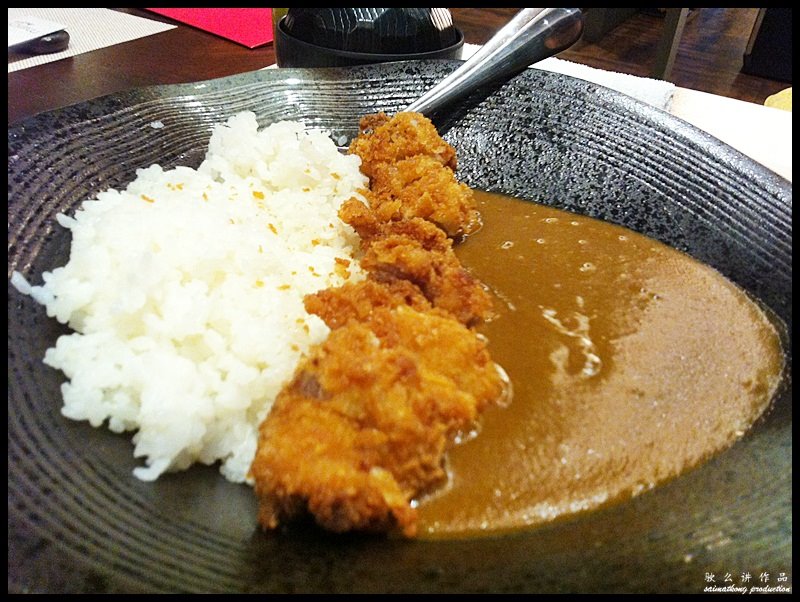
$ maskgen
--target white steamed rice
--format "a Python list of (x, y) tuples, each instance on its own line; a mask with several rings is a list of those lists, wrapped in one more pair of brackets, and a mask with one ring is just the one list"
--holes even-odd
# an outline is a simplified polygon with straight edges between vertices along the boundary
[(73, 233), (68, 264), (43, 274), (43, 286), (31, 286), (17, 273), (11, 283), (46, 306), (48, 314), (77, 331), (61, 337), (45, 356), (45, 363), (64, 372), (69, 380), (62, 385), (64, 416), (120, 432), (136, 430), (134, 456), (143, 458), (146, 465), (133, 470), (138, 479), (153, 480), (166, 471), (184, 469), (196, 462), (210, 464), (221, 460), (221, 471), (230, 481), (244, 481), (256, 449), (257, 429), (282, 385), (290, 378), (302, 353), (328, 336), (323, 321), (304, 312), (303, 295), (344, 282), (362, 277), (353, 256), (359, 239), (337, 216), (338, 206), (367, 185), (357, 157), (342, 155), (324, 132), (306, 129), (296, 122), (281, 122), (259, 131), (253, 113), (241, 113), (213, 131), (205, 161), (197, 170), (182, 166), (165, 172), (158, 164), (138, 171), (136, 179), (124, 191), (108, 190), (85, 202), (75, 216), (58, 215), (58, 222)]

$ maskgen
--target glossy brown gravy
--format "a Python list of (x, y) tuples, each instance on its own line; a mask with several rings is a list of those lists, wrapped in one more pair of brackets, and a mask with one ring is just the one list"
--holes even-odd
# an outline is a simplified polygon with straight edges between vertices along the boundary
[(462, 262), (497, 294), (498, 317), (483, 327), (494, 359), (505, 368), (514, 387), (510, 406), (491, 410), (484, 416), (479, 436), (455, 447), (449, 454), (450, 482), (446, 489), (419, 503), (421, 537), (460, 536), (524, 528), (634, 496), (699, 464), (738, 439), (766, 409), (777, 386), (784, 362), (778, 334), (766, 316), (742, 291), (712, 269), (660, 243), (615, 225), (508, 197), (477, 192), (485, 226), (456, 249)]

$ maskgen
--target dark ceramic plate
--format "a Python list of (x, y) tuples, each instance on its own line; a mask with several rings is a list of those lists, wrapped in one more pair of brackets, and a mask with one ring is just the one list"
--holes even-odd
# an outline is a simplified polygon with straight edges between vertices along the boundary
[[(305, 525), (271, 535), (256, 529), (254, 495), (245, 487), (226, 483), (213, 468), (197, 468), (147, 484), (132, 477), (134, 463), (128, 438), (64, 419), (59, 412), (61, 374), (41, 364), (44, 352), (63, 330), (37, 304), (8, 286), (8, 428), (9, 590), (65, 592), (122, 591), (379, 592), (701, 592), (710, 573), (721, 586), (728, 572), (737, 584), (746, 571), (754, 583), (767, 571), (774, 587), (781, 572), (791, 586), (792, 540), (792, 464), (791, 385), (785, 386), (768, 415), (736, 445), (690, 473), (628, 502), (548, 526), (510, 535), (458, 541), (404, 541), (364, 536), (331, 536)], [(769, 307), (791, 329), (791, 184), (679, 120), (611, 91), (557, 74), (530, 70), (491, 94), (484, 92), (452, 110), (439, 124), (459, 152), (460, 177), (474, 187), (525, 197), (619, 223), (663, 241), (715, 267)], [(129, 182), (136, 168), (154, 163), (199, 165), (212, 125), (241, 110), (255, 110), (262, 124), (293, 118), (351, 137), (359, 116), (379, 109), (395, 112), (454, 67), (456, 62), (392, 64), (335, 70), (268, 70), (204, 83), (154, 88), (99, 99), (33, 118), (9, 130), (9, 279), (15, 269), (39, 283), (41, 273), (67, 261), (69, 237), (53, 218), (101, 189)]]

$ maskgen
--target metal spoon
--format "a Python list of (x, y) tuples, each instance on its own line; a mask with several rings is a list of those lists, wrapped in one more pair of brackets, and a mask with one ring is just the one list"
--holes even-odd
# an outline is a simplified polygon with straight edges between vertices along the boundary
[(509, 79), (530, 65), (560, 52), (575, 43), (583, 32), (583, 18), (579, 8), (525, 8), (491, 38), (486, 44), (461, 66), (403, 110), (419, 112), (429, 116), (449, 104), (466, 96), (481, 86)]
[[(477, 52), (454, 71), (403, 110), (407, 112), (420, 112), (429, 117), (448, 104), (467, 96), (481, 86), (509, 79), (530, 65), (560, 52), (577, 42), (583, 30), (583, 18), (579, 8), (524, 8)], [(341, 146), (347, 139), (343, 137), (338, 140), (340, 152), (347, 152), (347, 146)]]

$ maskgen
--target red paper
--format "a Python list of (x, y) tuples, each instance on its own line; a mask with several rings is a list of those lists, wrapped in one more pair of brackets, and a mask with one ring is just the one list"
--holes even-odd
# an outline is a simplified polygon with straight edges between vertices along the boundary
[(249, 48), (253, 48), (273, 41), (273, 36), (271, 8), (148, 8), (148, 10), (241, 44)]

